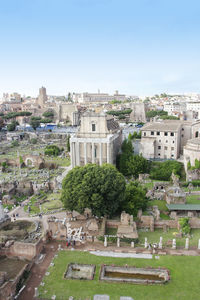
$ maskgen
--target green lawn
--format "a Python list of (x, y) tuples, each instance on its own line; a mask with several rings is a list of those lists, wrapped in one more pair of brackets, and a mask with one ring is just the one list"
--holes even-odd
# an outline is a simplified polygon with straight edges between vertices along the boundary
[(153, 206), (158, 206), (158, 209), (163, 211), (167, 211), (168, 209), (166, 206), (166, 201), (164, 200), (152, 200), (148, 202), (148, 207)]
[[(169, 229), (167, 233), (164, 233), (162, 229), (157, 229), (153, 232), (149, 232), (151, 231), (146, 232), (138, 231), (139, 237), (139, 245), (143, 245), (145, 237), (147, 237), (149, 243), (158, 243), (161, 235), (163, 238), (163, 244), (165, 245), (167, 241), (171, 240), (174, 238), (176, 238), (176, 242), (177, 246), (178, 247), (182, 246), (183, 248), (185, 245), (185, 237), (181, 238), (177, 238), (175, 236), (173, 233), (178, 233), (178, 229)], [(198, 243), (198, 239), (200, 239), (200, 229), (192, 229), (191, 232), (190, 242), (190, 246), (195, 246), (197, 249)]]
[[(105, 294), (110, 295), (110, 300), (119, 300), (119, 296), (128, 296), (136, 300), (195, 300), (200, 299), (199, 293), (200, 291), (200, 268), (198, 267), (200, 264), (200, 257), (182, 256), (160, 256), (160, 259), (150, 259), (117, 258), (101, 257), (95, 256), (86, 252), (70, 251), (60, 251), (58, 257), (54, 259), (55, 266), (49, 268), (50, 275), (44, 277), (45, 286), (39, 286), (40, 299), (51, 299), (52, 295), (56, 295), (56, 300), (62, 300), (67, 299), (71, 296), (75, 297), (75, 300), (80, 299), (93, 299), (92, 297), (96, 294)], [(165, 285), (138, 285), (123, 283), (108, 283), (99, 281), (99, 273), (101, 264), (108, 264), (123, 265), (127, 264), (131, 266), (142, 267), (164, 267), (169, 269), (171, 279), (169, 283)], [(68, 264), (72, 262), (96, 265), (96, 271), (94, 280), (69, 280), (62, 278), (65, 272)]]
[(45, 160), (49, 162), (56, 163), (57, 165), (65, 167), (70, 165), (70, 159), (68, 158), (55, 157), (51, 157), (45, 156)]
[(189, 204), (200, 204), (200, 195), (188, 195), (186, 198), (186, 203)]

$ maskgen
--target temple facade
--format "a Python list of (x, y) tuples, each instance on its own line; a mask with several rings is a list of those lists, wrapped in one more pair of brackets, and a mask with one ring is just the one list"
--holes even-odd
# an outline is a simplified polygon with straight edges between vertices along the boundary
[(116, 156), (120, 150), (122, 139), (122, 134), (118, 123), (111, 117), (104, 114), (97, 114), (93, 112), (87, 112), (82, 115), (81, 120), (81, 124), (79, 129), (77, 133), (72, 136), (70, 140), (71, 158), (72, 167), (78, 166), (82, 166), (88, 163), (95, 163), (101, 165), (104, 163), (116, 164)]

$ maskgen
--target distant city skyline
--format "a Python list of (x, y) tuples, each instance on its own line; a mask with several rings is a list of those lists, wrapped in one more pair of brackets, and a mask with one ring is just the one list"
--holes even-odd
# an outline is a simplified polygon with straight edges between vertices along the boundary
[(64, 95), (70, 92), (97, 92), (99, 88), (101, 92), (112, 94), (118, 89), (121, 94), (144, 96), (158, 94), (165, 92), (171, 94), (200, 93), (200, 17), (200, 2), (196, 0), (187, 1), (183, 0), (169, 1), (147, 0), (64, 0), (36, 0), (32, 1), (20, 0), (10, 0), (1, 2), (0, 17), (0, 34), (1, 38), (0, 59), (0, 94), (16, 92), (36, 97), (41, 86), (46, 86), (48, 95)]

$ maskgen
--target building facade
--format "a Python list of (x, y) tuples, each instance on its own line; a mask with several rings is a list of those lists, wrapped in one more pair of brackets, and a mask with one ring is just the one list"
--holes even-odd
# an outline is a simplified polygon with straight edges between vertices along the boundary
[(88, 163), (95, 163), (101, 165), (104, 163), (116, 164), (116, 156), (120, 149), (122, 140), (122, 134), (118, 124), (113, 118), (104, 114), (98, 114), (91, 112), (87, 112), (82, 115), (80, 128), (76, 134), (70, 138), (70, 143), (71, 159), (72, 167), (84, 165)]
[(183, 148), (186, 144), (188, 140), (192, 138), (192, 122), (188, 122), (167, 120), (165, 121), (155, 122), (151, 123), (147, 123), (141, 130), (142, 135), (141, 140), (141, 149), (140, 151), (145, 158), (150, 159), (177, 159), (183, 152)]
[(41, 87), (39, 90), (39, 95), (37, 101), (38, 106), (41, 108), (42, 108), (44, 107), (47, 100), (46, 88), (45, 87)]

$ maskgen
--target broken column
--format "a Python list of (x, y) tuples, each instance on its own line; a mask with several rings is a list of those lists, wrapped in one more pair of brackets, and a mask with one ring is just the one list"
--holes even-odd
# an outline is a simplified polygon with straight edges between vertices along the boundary
[(160, 237), (159, 245), (159, 249), (162, 249), (163, 247), (163, 239), (164, 238)]
[(131, 242), (131, 247), (134, 248), (135, 244), (134, 246), (134, 241)]
[(176, 249), (176, 239), (173, 239), (172, 244), (172, 249)]
[(120, 238), (118, 236), (117, 241), (117, 247), (120, 247)]
[(38, 289), (39, 288), (35, 287), (35, 292), (34, 297), (38, 297), (39, 296)]
[(189, 247), (189, 238), (186, 238), (185, 246), (185, 250), (186, 248), (188, 251)]
[(147, 248), (148, 246), (147, 237), (145, 237), (145, 242), (144, 247)]
[(107, 236), (104, 236), (104, 247), (107, 247)]

